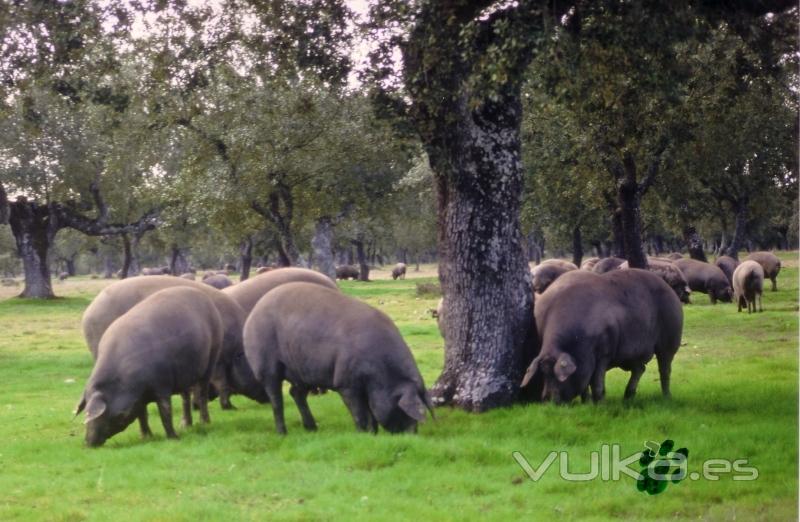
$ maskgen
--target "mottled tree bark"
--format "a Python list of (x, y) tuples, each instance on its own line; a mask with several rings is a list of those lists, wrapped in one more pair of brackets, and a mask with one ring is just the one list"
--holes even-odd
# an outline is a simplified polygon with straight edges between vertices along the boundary
[(20, 196), (15, 203), (10, 204), (8, 219), (16, 242), (18, 253), (23, 262), (25, 281), (24, 291), (18, 297), (37, 298), (55, 298), (52, 287), (49, 263), (49, 258), (56, 234), (59, 229), (58, 219), (50, 205), (40, 205)]
[(683, 233), (684, 238), (690, 257), (690, 258), (705, 262), (709, 262), (708, 261), (703, 248), (703, 239), (692, 224), (684, 227)]
[[(403, 53), (406, 70), (406, 85), (413, 101), (412, 118), (428, 154), (435, 177), (438, 200), (439, 248), (439, 274), (448, 320), (444, 322), (445, 354), (444, 368), (431, 392), (436, 404), (452, 404), (474, 412), (512, 403), (518, 398), (522, 375), (532, 356), (527, 344), (532, 324), (532, 299), (531, 280), (520, 228), (520, 212), (523, 177), (520, 153), (521, 79), (533, 55), (533, 34), (541, 30), (542, 14), (537, 3), (522, 0), (517, 6), (479, 17), (492, 2), (425, 2)], [(490, 88), (483, 87), (487, 71), (498, 58), (503, 59), (503, 80), (492, 83)], [(490, 56), (489, 48), (500, 54)]]
[(446, 348), (444, 370), (433, 389), (434, 399), (440, 403), (452, 403), (470, 410), (479, 411), (510, 403), (516, 398), (522, 371), (533, 355), (526, 352), (525, 340), (532, 323), (532, 297), (530, 275), (520, 232), (519, 215), (522, 173), (518, 127), (521, 115), (518, 99), (511, 95), (495, 104), (487, 103), (481, 112), (470, 117), (466, 104), (459, 108), (465, 112), (448, 140), (455, 146), (427, 147), (437, 181), (440, 229), (439, 233), (440, 255), (439, 274), (448, 315), (444, 330)]

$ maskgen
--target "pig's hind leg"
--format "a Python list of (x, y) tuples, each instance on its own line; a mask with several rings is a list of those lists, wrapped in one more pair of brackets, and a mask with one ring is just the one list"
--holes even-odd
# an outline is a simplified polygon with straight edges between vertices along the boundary
[[(192, 408), (190, 393), (187, 389), (187, 391), (181, 393), (182, 401), (182, 423), (181, 423), (183, 427), (189, 427), (193, 425), (191, 410)], [(199, 402), (198, 405), (199, 408)]]
[(172, 419), (171, 397), (167, 395), (158, 397), (156, 400), (159, 412), (167, 438), (177, 439), (178, 436), (174, 429)]
[(309, 408), (307, 401), (307, 397), (309, 393), (309, 388), (301, 385), (296, 385), (292, 384), (289, 391), (295, 402), (301, 415), (304, 428), (309, 431), (315, 431), (317, 427), (315, 420)]

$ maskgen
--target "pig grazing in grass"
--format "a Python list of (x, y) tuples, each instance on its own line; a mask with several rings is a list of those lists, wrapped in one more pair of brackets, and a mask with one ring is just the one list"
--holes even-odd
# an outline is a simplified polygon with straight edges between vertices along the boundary
[(407, 267), (405, 263), (397, 263), (392, 271), (392, 279), (395, 280), (399, 278), (405, 279)]
[(754, 260), (746, 260), (737, 267), (733, 275), (733, 280), (734, 298), (737, 303), (739, 313), (745, 305), (749, 314), (756, 312), (756, 302), (758, 299), (758, 311), (763, 311), (763, 303), (762, 298), (764, 279), (764, 271), (762, 266)]
[(672, 263), (679, 268), (686, 278), (692, 291), (704, 293), (708, 294), (712, 304), (716, 304), (718, 300), (724, 302), (731, 302), (733, 293), (730, 283), (722, 270), (718, 267), (712, 264), (692, 259), (679, 259)]
[(273, 289), (281, 285), (291, 282), (308, 282), (327, 287), (338, 291), (336, 283), (323, 274), (309, 269), (288, 267), (275, 269), (225, 289), (224, 293), (236, 301), (248, 316), (260, 298)]
[[(163, 289), (176, 286), (195, 288), (212, 300), (222, 318), (224, 330), (223, 347), (211, 382), (220, 397), (220, 406), (224, 409), (233, 409), (230, 399), (231, 393), (240, 393), (261, 403), (267, 400), (263, 390), (256, 382), (249, 368), (238, 367), (235, 376), (232, 372), (233, 360), (237, 353), (242, 353), (242, 333), (246, 314), (232, 298), (210, 286), (183, 278), (167, 276), (150, 276), (129, 278), (109, 285), (94, 299), (84, 313), (82, 320), (82, 327), (87, 344), (94, 358), (97, 359), (99, 343), (106, 329), (118, 318), (144, 299)], [(142, 420), (142, 431), (147, 432), (147, 420), (145, 416)]]
[[(691, 290), (685, 277), (679, 268), (669, 261), (658, 258), (648, 257), (648, 271), (652, 272), (660, 277), (672, 288), (676, 295), (682, 303), (691, 303), (690, 298)], [(620, 269), (625, 270), (629, 268), (627, 261), (619, 266)]]
[(776, 280), (781, 268), (781, 260), (771, 252), (755, 252), (749, 255), (748, 255), (746, 259), (755, 261), (761, 265), (763, 269), (765, 278), (771, 279), (772, 284), (772, 291), (777, 291), (777, 284)]
[(341, 279), (345, 280), (350, 279), (356, 280), (359, 278), (360, 272), (359, 268), (349, 265), (340, 265), (335, 268), (336, 279)]
[(261, 299), (251, 313), (245, 325), (244, 342), (247, 361), (270, 397), (277, 433), (286, 434), (283, 407), (282, 384), (285, 379), (291, 383), (290, 392), (301, 413), (304, 428), (315, 431), (316, 423), (307, 405), (307, 394), (314, 388), (333, 389), (340, 393), (359, 430), (376, 432), (378, 425), (391, 432), (414, 430), (418, 422), (425, 418), (425, 408), (432, 409), (432, 405), (413, 357), (396, 327), (384, 313), (362, 302), (320, 285), (305, 283), (288, 283), (270, 292)]
[(642, 269), (613, 270), (602, 275), (580, 270), (565, 274), (537, 299), (534, 311), (541, 351), (528, 368), (522, 383), (523, 388), (536, 378), (544, 381), (543, 398), (566, 404), (579, 395), (586, 401), (589, 388), (595, 401), (603, 399), (605, 392), (605, 372), (617, 367), (632, 373), (624, 395), (627, 400), (634, 396), (638, 382), (645, 370), (645, 364), (655, 355), (658, 361), (662, 392), (668, 396), (672, 360), (681, 343), (683, 315), (681, 304), (674, 292), (658, 275)]
[(222, 320), (213, 301), (200, 290), (184, 287), (172, 287), (157, 292), (140, 302), (111, 324), (100, 341), (97, 360), (75, 414), (86, 410), (86, 443), (90, 446), (100, 446), (109, 438), (122, 431), (145, 411), (147, 403), (156, 402), (167, 437), (177, 438), (172, 422), (171, 399), (172, 394), (181, 394), (183, 399), (183, 425), (192, 425), (190, 391), (194, 390), (199, 400), (201, 419), (205, 424), (209, 422), (207, 403), (209, 382), (222, 346), (224, 332)]

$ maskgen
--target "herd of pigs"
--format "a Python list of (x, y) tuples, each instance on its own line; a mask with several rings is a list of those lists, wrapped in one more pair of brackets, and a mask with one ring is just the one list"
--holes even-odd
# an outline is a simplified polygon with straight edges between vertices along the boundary
[[(191, 426), (193, 408), (199, 410), (201, 422), (209, 423), (208, 400), (218, 397), (222, 409), (234, 409), (230, 395), (237, 394), (271, 405), (277, 432), (285, 435), (282, 384), (287, 381), (306, 430), (316, 430), (316, 423), (307, 402), (308, 394), (334, 390), (340, 394), (358, 430), (376, 432), (379, 426), (390, 432), (414, 431), (433, 406), (410, 350), (388, 315), (356, 299), (344, 295), (329, 277), (303, 268), (260, 269), (255, 277), (234, 285), (225, 273), (206, 273), (203, 282), (194, 281), (194, 273), (174, 277), (155, 270), (108, 285), (93, 301), (83, 315), (82, 330), (95, 364), (75, 413), (86, 412), (86, 445), (97, 447), (138, 419), (142, 436), (151, 436), (146, 405), (155, 401), (167, 437), (176, 438), (171, 409), (171, 395), (182, 395), (182, 425)], [(765, 276), (771, 279), (775, 290), (780, 261), (772, 253), (752, 253), (743, 263), (722, 256), (714, 265), (684, 258), (649, 258), (649, 270), (628, 269), (622, 258), (588, 259), (581, 267), (559, 260), (548, 260), (534, 268), (535, 320), (540, 350), (527, 369), (521, 387), (530, 387), (534, 397), (565, 403), (577, 397), (603, 399), (605, 371), (617, 367), (632, 372), (624, 398), (632, 398), (648, 360), (657, 357), (663, 394), (669, 395), (670, 364), (681, 342), (683, 319), (681, 301), (688, 302), (691, 290), (707, 293), (713, 302), (735, 300), (755, 312)], [(437, 316), (441, 326), (447, 319), (447, 304), (440, 300)], [(405, 265), (397, 264), (392, 278), (405, 277)]]
[[(683, 257), (676, 253), (665, 258), (649, 257), (647, 270), (631, 269), (622, 258), (587, 259), (580, 268), (563, 260), (548, 260), (532, 269), (535, 300), (534, 314), (540, 350), (526, 371), (522, 386), (534, 386), (532, 396), (567, 403), (578, 396), (587, 401), (590, 389), (593, 401), (601, 400), (605, 392), (605, 373), (612, 368), (619, 368), (632, 373), (623, 395), (627, 399), (632, 398), (648, 361), (656, 356), (663, 395), (669, 396), (671, 362), (681, 343), (683, 320), (681, 302), (689, 303), (692, 291), (708, 294), (712, 304), (736, 300), (740, 313), (744, 306), (750, 312), (763, 311), (761, 300), (765, 276), (771, 280), (773, 290), (777, 289), (776, 279), (781, 267), (780, 260), (770, 252), (751, 253), (744, 262), (722, 255), (713, 264)], [(440, 321), (446, 320), (446, 308), (439, 313)]]

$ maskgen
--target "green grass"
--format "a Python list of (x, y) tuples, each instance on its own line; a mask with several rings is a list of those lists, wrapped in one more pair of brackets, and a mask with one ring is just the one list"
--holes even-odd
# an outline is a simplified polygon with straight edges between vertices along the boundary
[[(779, 278), (780, 291), (764, 293), (764, 314), (737, 314), (734, 304), (711, 306), (705, 296), (694, 296), (695, 304), (685, 307), (684, 341), (673, 366), (673, 400), (661, 399), (655, 363), (649, 364), (634, 402), (625, 405), (621, 398), (627, 375), (615, 369), (607, 377), (607, 399), (602, 405), (529, 405), (497, 410), (478, 415), (450, 409), (437, 410), (437, 420), (423, 423), (417, 435), (359, 434), (355, 430), (349, 415), (335, 392), (309, 399), (320, 428), (316, 433), (304, 433), (297, 410), (286, 394), (288, 437), (276, 436), (270, 409), (240, 397), (233, 397), (239, 411), (227, 412), (212, 404), (212, 425), (179, 430), (181, 440), (167, 441), (151, 405), (154, 440), (141, 441), (135, 424), (96, 451), (83, 447), (83, 425), (71, 415), (93, 364), (79, 332), (80, 314), (93, 296), (79, 280), (56, 288), (65, 298), (42, 303), (8, 298), (0, 307), (0, 520), (359, 520), (392, 519), (442, 520), (577, 519), (631, 519), (796, 520), (798, 491), (798, 268), (784, 268)], [(709, 458), (745, 459), (760, 472), (756, 481), (734, 481), (729, 473), (717, 481), (687, 480), (654, 497), (637, 492), (633, 480), (568, 482), (559, 478), (555, 464), (538, 483), (528, 479), (510, 455), (519, 450), (536, 466), (552, 450), (569, 450), (571, 471), (588, 470), (590, 453), (605, 443), (619, 443), (625, 456), (641, 450), (644, 440), (660, 441), (668, 437), (690, 450), (689, 471), (702, 471), (702, 461)], [(394, 319), (412, 349), (428, 386), (432, 385), (443, 363), (442, 341), (428, 312), (438, 299), (416, 297), (416, 283), (433, 280), (409, 279), (404, 281), (344, 282), (342, 290), (386, 311)]]

